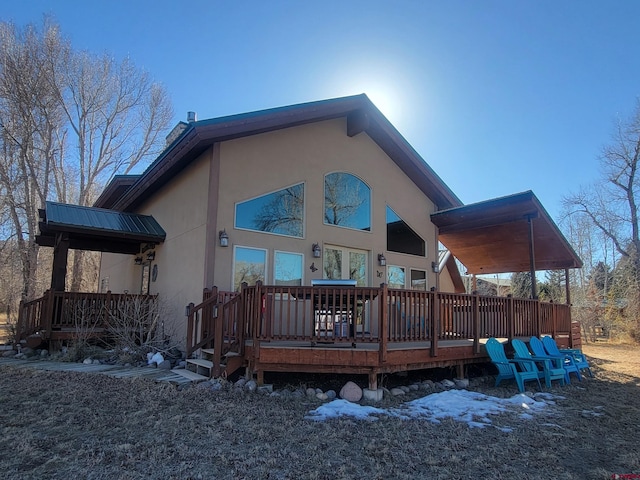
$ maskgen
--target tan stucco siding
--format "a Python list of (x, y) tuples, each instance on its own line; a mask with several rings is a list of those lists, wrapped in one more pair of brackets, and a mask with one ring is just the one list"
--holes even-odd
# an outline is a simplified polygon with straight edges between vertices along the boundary
[[(166, 240), (155, 248), (155, 258), (151, 264), (151, 268), (157, 264), (157, 279), (149, 283), (149, 291), (153, 294), (159, 294), (166, 330), (175, 337), (182, 338), (186, 334), (184, 308), (190, 302), (199, 303), (202, 298), (207, 217), (207, 205), (209, 181), (210, 151), (207, 151), (182, 171), (141, 207), (136, 213), (152, 215), (164, 229), (167, 235)], [(140, 292), (142, 267), (134, 265), (134, 256), (102, 254), (101, 277), (109, 276), (109, 287), (114, 293), (126, 289), (133, 293)]]
[[(386, 270), (378, 265), (377, 255), (384, 252), (388, 265), (406, 266), (408, 276), (410, 267), (423, 269), (428, 272), (428, 286), (435, 286), (435, 277), (430, 268), (435, 252), (435, 231), (428, 215), (434, 211), (434, 205), (382, 150), (364, 132), (352, 138), (346, 135), (346, 119), (336, 119), (248, 137), (222, 143), (220, 149), (220, 187), (217, 216), (219, 229), (225, 228), (230, 237), (230, 247), (222, 248), (216, 245), (216, 271), (214, 277), (216, 285), (224, 289), (232, 287), (232, 258), (234, 245), (263, 248), (268, 249), (267, 283), (273, 283), (273, 250), (304, 253), (304, 284), (309, 284), (312, 278), (322, 278), (322, 259), (313, 259), (311, 253), (312, 244), (335, 245), (370, 251), (368, 284), (377, 285), (386, 280)], [(234, 228), (234, 204), (299, 183), (305, 184), (305, 228), (303, 239), (243, 230)], [(332, 226), (324, 224), (324, 175), (334, 172), (345, 172), (359, 176), (371, 189), (372, 230), (368, 232)], [(387, 204), (423, 238), (427, 245), (427, 256), (421, 257), (388, 252), (386, 248), (386, 208)], [(309, 268), (313, 261), (318, 269), (314, 274)]]

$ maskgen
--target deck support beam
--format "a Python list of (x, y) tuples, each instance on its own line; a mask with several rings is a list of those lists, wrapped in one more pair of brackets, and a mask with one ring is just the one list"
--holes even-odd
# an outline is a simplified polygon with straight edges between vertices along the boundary
[(377, 372), (372, 372), (370, 373), (369, 374), (369, 386), (368, 388), (373, 391), (376, 391), (378, 388), (378, 376)]

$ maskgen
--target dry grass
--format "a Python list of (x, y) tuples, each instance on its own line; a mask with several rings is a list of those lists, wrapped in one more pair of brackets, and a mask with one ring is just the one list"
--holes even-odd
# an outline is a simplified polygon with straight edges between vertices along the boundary
[[(303, 417), (320, 403), (306, 399), (264, 397), (256, 394), (205, 391), (196, 388), (180, 391), (168, 385), (141, 380), (120, 380), (100, 375), (20, 370), (8, 367), (0, 368), (0, 470), (7, 479), (50, 478), (111, 478), (330, 479), (362, 478), (407, 479), (423, 478), (446, 479), (494, 478), (501, 479), (605, 479), (616, 473), (640, 473), (638, 450), (640, 443), (640, 372), (627, 361), (636, 350), (620, 346), (587, 346), (584, 351), (591, 356), (597, 378), (551, 390), (566, 397), (555, 410), (526, 421), (506, 414), (495, 418), (494, 425), (515, 427), (509, 434), (495, 428), (473, 429), (452, 420), (438, 425), (423, 421), (382, 417), (376, 422), (345, 418), (317, 423)], [(510, 384), (504, 388), (485, 388), (486, 393), (509, 397), (517, 392)]]

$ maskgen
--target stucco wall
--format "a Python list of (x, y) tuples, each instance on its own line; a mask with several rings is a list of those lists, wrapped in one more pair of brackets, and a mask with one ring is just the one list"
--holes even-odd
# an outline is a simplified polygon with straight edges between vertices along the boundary
[[(167, 332), (180, 340), (186, 335), (185, 325), (184, 308), (190, 302), (199, 303), (202, 297), (206, 232), (210, 158), (212, 153), (208, 150), (174, 178), (140, 208), (137, 213), (152, 215), (164, 229), (167, 235), (165, 242), (155, 247), (155, 258), (149, 267), (157, 266), (157, 279), (149, 283), (150, 294), (159, 294), (161, 310)], [(109, 276), (109, 289), (114, 292), (121, 292), (125, 289), (132, 293), (140, 293), (142, 268), (134, 264), (134, 256), (124, 255), (103, 254), (101, 266), (101, 278)]]
[[(319, 243), (323, 249), (328, 244), (370, 251), (368, 285), (377, 285), (386, 280), (386, 268), (378, 266), (377, 255), (384, 252), (388, 265), (404, 266), (408, 275), (410, 266), (428, 271), (428, 288), (436, 284), (430, 266), (435, 257), (435, 231), (428, 215), (434, 211), (434, 205), (364, 132), (352, 138), (346, 135), (346, 119), (336, 119), (224, 142), (220, 149), (220, 189), (217, 216), (219, 230), (225, 228), (230, 238), (230, 247), (222, 248), (216, 244), (216, 270), (213, 277), (216, 285), (223, 289), (232, 288), (232, 258), (234, 245), (268, 248), (267, 283), (273, 282), (273, 250), (304, 253), (304, 284), (309, 284), (312, 278), (322, 278), (322, 259), (313, 259), (311, 253), (312, 243)], [(305, 233), (302, 239), (234, 229), (234, 204), (301, 182), (305, 184)], [(346, 172), (356, 175), (371, 188), (372, 228), (370, 232), (324, 225), (324, 175), (333, 172)], [(427, 242), (426, 258), (386, 251), (386, 208), (387, 204)], [(319, 268), (315, 273), (310, 270), (312, 262)]]

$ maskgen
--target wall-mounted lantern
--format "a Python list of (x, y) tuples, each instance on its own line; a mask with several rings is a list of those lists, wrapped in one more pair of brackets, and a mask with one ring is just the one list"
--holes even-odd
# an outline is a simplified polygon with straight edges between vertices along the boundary
[(386, 259), (384, 255), (382, 253), (378, 255), (378, 261), (380, 266), (386, 266)]
[(148, 253), (146, 257), (148, 261), (153, 261), (155, 258), (155, 251), (152, 251)]
[(316, 258), (320, 258), (321, 256), (321, 249), (318, 243), (314, 243), (312, 246), (313, 257)]
[(142, 259), (143, 261), (142, 257), (138, 256), (135, 259), (135, 265), (141, 265), (142, 263)]
[(440, 269), (439, 270), (439, 266), (437, 262), (432, 262), (431, 266), (434, 273), (439, 273)]
[(228, 247), (229, 243), (229, 237), (227, 233), (226, 234), (226, 229), (222, 229), (224, 230), (219, 231), (219, 243), (221, 247)]

